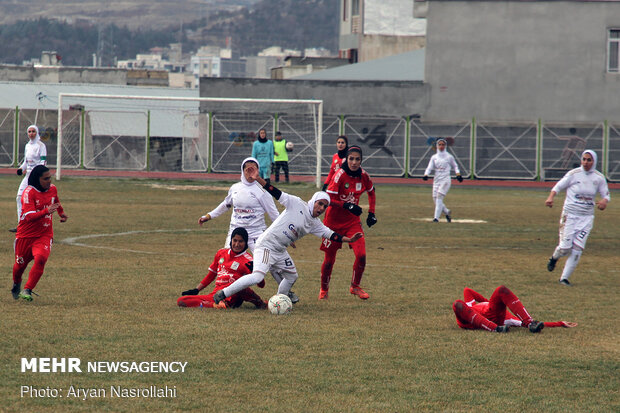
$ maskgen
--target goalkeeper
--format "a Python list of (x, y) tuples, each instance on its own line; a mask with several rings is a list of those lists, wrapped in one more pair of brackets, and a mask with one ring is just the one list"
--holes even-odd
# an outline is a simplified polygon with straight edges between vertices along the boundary
[[(209, 266), (208, 273), (195, 289), (184, 291), (177, 301), (178, 306), (183, 307), (226, 308), (235, 308), (241, 306), (244, 301), (250, 302), (258, 308), (266, 308), (266, 303), (250, 287), (242, 290), (218, 304), (214, 304), (213, 294), (231, 284), (236, 280), (252, 272), (252, 256), (246, 251), (248, 243), (248, 233), (243, 227), (233, 229), (231, 236), (230, 248), (225, 248), (218, 250), (211, 265)], [(215, 287), (209, 295), (198, 295), (201, 290), (215, 281)], [(264, 282), (258, 286), (264, 288)]]

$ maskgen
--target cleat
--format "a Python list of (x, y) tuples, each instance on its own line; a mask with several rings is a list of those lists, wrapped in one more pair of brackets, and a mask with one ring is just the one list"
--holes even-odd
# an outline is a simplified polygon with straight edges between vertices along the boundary
[(352, 287), (354, 286), (350, 287), (350, 293), (357, 296), (361, 299), (365, 300), (369, 298), (369, 294), (364, 291), (361, 287)]
[(539, 333), (544, 327), (544, 323), (536, 320), (532, 320), (529, 325), (528, 327), (531, 333)]
[(17, 228), (12, 228), (8, 230), (8, 231), (12, 233), (16, 233), (17, 232)]
[(226, 298), (225, 294), (223, 290), (220, 290), (216, 292), (213, 297), (213, 300), (215, 304), (218, 304)]
[(569, 287), (573, 285), (566, 279), (560, 279), (559, 282), (560, 284), (565, 286), (569, 286)]
[(290, 299), (293, 304), (297, 304), (295, 303), (299, 302), (299, 298), (293, 291), (289, 291), (287, 295)]
[(318, 299), (321, 300), (327, 300), (328, 298), (328, 290), (322, 290), (321, 288)]
[(29, 289), (24, 289), (19, 295), (18, 297), (23, 299), (26, 301), (31, 301), (33, 300), (32, 295), (32, 291)]
[(451, 223), (452, 219), (451, 214), (451, 209), (450, 211), (449, 209), (447, 214), (445, 214), (445, 217), (448, 223)]
[(19, 298), (20, 294), (21, 283), (14, 283), (12, 288), (11, 291), (13, 297), (16, 301)]
[(549, 272), (552, 272), (555, 268), (556, 264), (558, 260), (559, 259), (555, 259), (552, 257), (554, 256), (550, 257), (548, 262), (547, 264), (547, 268)]
[(495, 332), (502, 333), (508, 333), (509, 331), (509, 326), (503, 325), (500, 326), (498, 325), (495, 330)]
[(435, 220), (434, 218), (432, 222), (434, 223), (438, 223), (439, 221), (439, 220), (435, 218)]

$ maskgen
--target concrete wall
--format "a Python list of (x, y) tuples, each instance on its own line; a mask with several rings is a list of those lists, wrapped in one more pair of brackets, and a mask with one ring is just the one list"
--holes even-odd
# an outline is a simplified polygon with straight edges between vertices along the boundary
[(425, 36), (400, 36), (378, 35), (363, 35), (359, 61), (363, 62), (390, 56), (424, 48), (425, 44)]
[(200, 78), (200, 97), (264, 98), (283, 99), (320, 99), (324, 101), (324, 114), (339, 115), (398, 116), (404, 116), (423, 113), (426, 109), (428, 104), (428, 86), (421, 82), (377, 82), (286, 80), (241, 79), (228, 79)]
[(620, 119), (620, 74), (606, 74), (607, 29), (620, 26), (620, 2), (532, 1), (429, 1), (427, 15), (426, 81), (431, 85), (431, 106), (425, 115), (425, 119), (464, 119), (529, 120), (540, 118), (549, 121), (600, 121), (604, 119)]

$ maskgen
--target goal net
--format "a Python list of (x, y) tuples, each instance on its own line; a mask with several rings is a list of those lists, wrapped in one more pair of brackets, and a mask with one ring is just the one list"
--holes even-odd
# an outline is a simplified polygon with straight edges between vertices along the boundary
[(113, 170), (239, 173), (241, 161), (252, 154), (252, 148), (260, 129), (265, 129), (269, 139), (273, 139), (276, 131), (280, 131), (285, 139), (294, 145), (293, 151), (288, 153), (290, 174), (314, 175), (319, 186), (322, 133), (322, 100), (253, 99), (107, 95), (60, 93), (58, 103), (58, 146), (57, 179), (61, 178), (62, 168), (79, 168)]

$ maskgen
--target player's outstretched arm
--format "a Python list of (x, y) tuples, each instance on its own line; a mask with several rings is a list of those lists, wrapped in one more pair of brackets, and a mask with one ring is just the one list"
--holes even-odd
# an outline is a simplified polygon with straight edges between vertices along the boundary
[(551, 191), (548, 197), (545, 202), (545, 205), (550, 208), (553, 207), (553, 201), (556, 194), (556, 192), (555, 191)]

